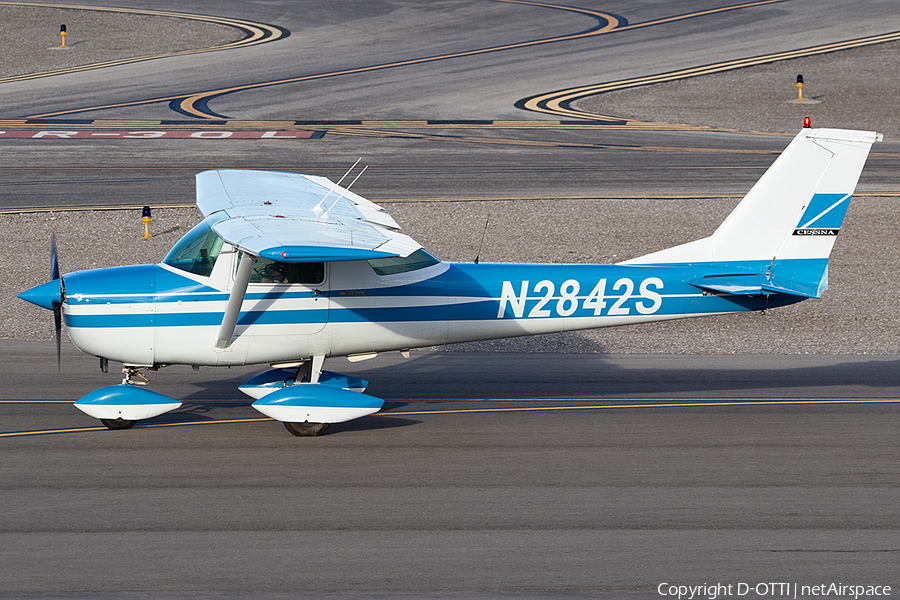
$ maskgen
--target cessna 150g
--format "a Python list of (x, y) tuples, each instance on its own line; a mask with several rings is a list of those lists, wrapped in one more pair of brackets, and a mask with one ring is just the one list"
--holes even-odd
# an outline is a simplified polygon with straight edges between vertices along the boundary
[(871, 146), (882, 137), (872, 132), (830, 129), (803, 129), (711, 236), (613, 265), (569, 264), (463, 264), (442, 262), (399, 231), (397, 223), (381, 208), (326, 178), (292, 173), (243, 170), (214, 170), (197, 173), (197, 206), (205, 218), (173, 247), (161, 264), (106, 268), (59, 275), (54, 248), (51, 253), (51, 281), (19, 294), (22, 299), (55, 311), (58, 343), (63, 319), (73, 344), (88, 354), (123, 363), (124, 382), (88, 393), (74, 405), (111, 429), (121, 429), (182, 406), (179, 401), (135, 385), (147, 382), (141, 370), (177, 364), (218, 366), (268, 364), (273, 368), (240, 385), (260, 412), (282, 422), (294, 435), (319, 435), (329, 425), (378, 412), (384, 401), (362, 393), (368, 382), (323, 370), (324, 359), (341, 356), (358, 361), (382, 352), (468, 341), (575, 330), (771, 308), (819, 297), (827, 287), (828, 258)]

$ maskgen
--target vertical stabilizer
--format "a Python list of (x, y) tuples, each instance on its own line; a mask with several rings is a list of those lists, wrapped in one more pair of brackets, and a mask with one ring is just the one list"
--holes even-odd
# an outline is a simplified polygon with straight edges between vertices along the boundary
[[(652, 264), (766, 261), (771, 264), (784, 259), (827, 259), (829, 255), (872, 144), (881, 140), (881, 135), (873, 132), (831, 129), (804, 129), (794, 139), (714, 233), (709, 237), (630, 260), (621, 264)], [(805, 282), (819, 289), (819, 282)]]

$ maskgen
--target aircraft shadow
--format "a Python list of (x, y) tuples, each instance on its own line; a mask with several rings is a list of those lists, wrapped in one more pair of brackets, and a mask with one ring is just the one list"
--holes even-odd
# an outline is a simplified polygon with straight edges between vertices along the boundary
[[(900, 357), (871, 358), (838, 356), (740, 356), (560, 354), (440, 351), (415, 353), (408, 360), (390, 354), (359, 364), (336, 359), (329, 360), (326, 367), (369, 380), (367, 393), (385, 400), (384, 413), (330, 426), (324, 435), (415, 426), (424, 421), (389, 413), (407, 410), (437, 410), (441, 407), (469, 408), (501, 402), (504, 407), (532, 404), (548, 400), (690, 398), (900, 398)], [(215, 377), (217, 370), (206, 370), (207, 377), (190, 377), (193, 392), (182, 399), (184, 407), (145, 423), (160, 426), (204, 422), (265, 418), (249, 406), (253, 399), (242, 397), (237, 387), (248, 378), (249, 368), (223, 380)]]
[[(507, 399), (659, 397), (663, 396), (758, 397), (790, 396), (795, 397), (900, 397), (900, 359), (833, 356), (720, 355), (628, 355), (435, 351), (414, 353), (408, 360), (392, 353), (358, 364), (339, 359), (326, 360), (327, 369), (360, 377), (369, 381), (367, 393), (383, 399), (396, 409), (415, 401)], [(249, 377), (246, 369), (239, 375), (220, 379), (217, 370), (209, 369), (206, 377), (191, 377), (192, 393), (181, 397), (187, 405), (193, 401), (206, 406), (205, 399), (233, 399), (235, 407), (248, 407), (252, 400), (243, 396), (236, 388)], [(217, 405), (209, 404), (207, 408), (197, 408), (197, 417)], [(266, 370), (261, 364), (256, 372)]]
[(868, 359), (860, 357), (824, 356), (675, 356), (515, 353), (472, 353), (432, 352), (401, 363), (357, 371), (352, 374), (370, 381), (369, 393), (395, 403), (413, 399), (450, 400), (504, 399), (653, 397), (679, 395), (735, 397), (745, 396), (762, 397), (851, 397), (900, 396), (900, 358)]
[[(249, 398), (247, 402), (235, 401), (198, 400), (194, 401), (186, 400), (182, 408), (147, 421), (141, 421), (145, 424), (152, 424), (156, 426), (179, 425), (194, 423), (249, 419), (267, 419), (250, 407), (251, 402)], [(411, 426), (419, 424), (423, 421), (405, 418), (373, 415), (364, 418), (342, 423), (335, 423), (330, 426), (324, 435), (349, 431), (377, 430)]]

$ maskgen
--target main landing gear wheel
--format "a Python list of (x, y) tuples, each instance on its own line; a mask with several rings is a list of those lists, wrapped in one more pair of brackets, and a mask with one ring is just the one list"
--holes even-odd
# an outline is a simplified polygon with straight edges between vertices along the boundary
[(286, 429), (292, 434), (296, 436), (318, 436), (322, 434), (327, 430), (329, 423), (291, 422), (284, 422)]
[(120, 430), (129, 429), (135, 425), (137, 421), (133, 420), (125, 420), (120, 418), (118, 419), (100, 419), (101, 423), (106, 427), (111, 430)]

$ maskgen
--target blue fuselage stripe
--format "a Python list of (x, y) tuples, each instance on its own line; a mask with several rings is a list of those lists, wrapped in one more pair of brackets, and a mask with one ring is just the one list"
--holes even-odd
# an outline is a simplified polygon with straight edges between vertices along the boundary
[[(247, 299), (268, 301), (267, 309), (242, 312), (237, 325), (283, 325), (327, 323), (479, 321), (630, 316), (665, 318), (701, 313), (754, 310), (796, 302), (798, 298), (780, 294), (772, 296), (706, 295), (688, 282), (699, 277), (761, 275), (770, 265), (764, 261), (727, 264), (654, 265), (644, 266), (516, 264), (450, 264), (445, 273), (421, 282), (390, 287), (327, 291), (330, 307), (293, 309), (278, 305), (281, 300), (296, 302), (312, 298), (309, 291), (277, 291), (247, 294)], [(66, 276), (69, 309), (64, 312), (67, 326), (75, 328), (106, 328), (220, 326), (228, 294), (156, 267), (143, 266), (86, 272)], [(790, 261), (793, 274), (822, 272), (824, 261)], [(183, 312), (156, 311), (156, 304), (168, 306), (181, 299)], [(116, 271), (121, 287), (115, 291), (107, 271)], [(204, 303), (201, 310), (191, 311), (190, 306), (194, 301)]]

